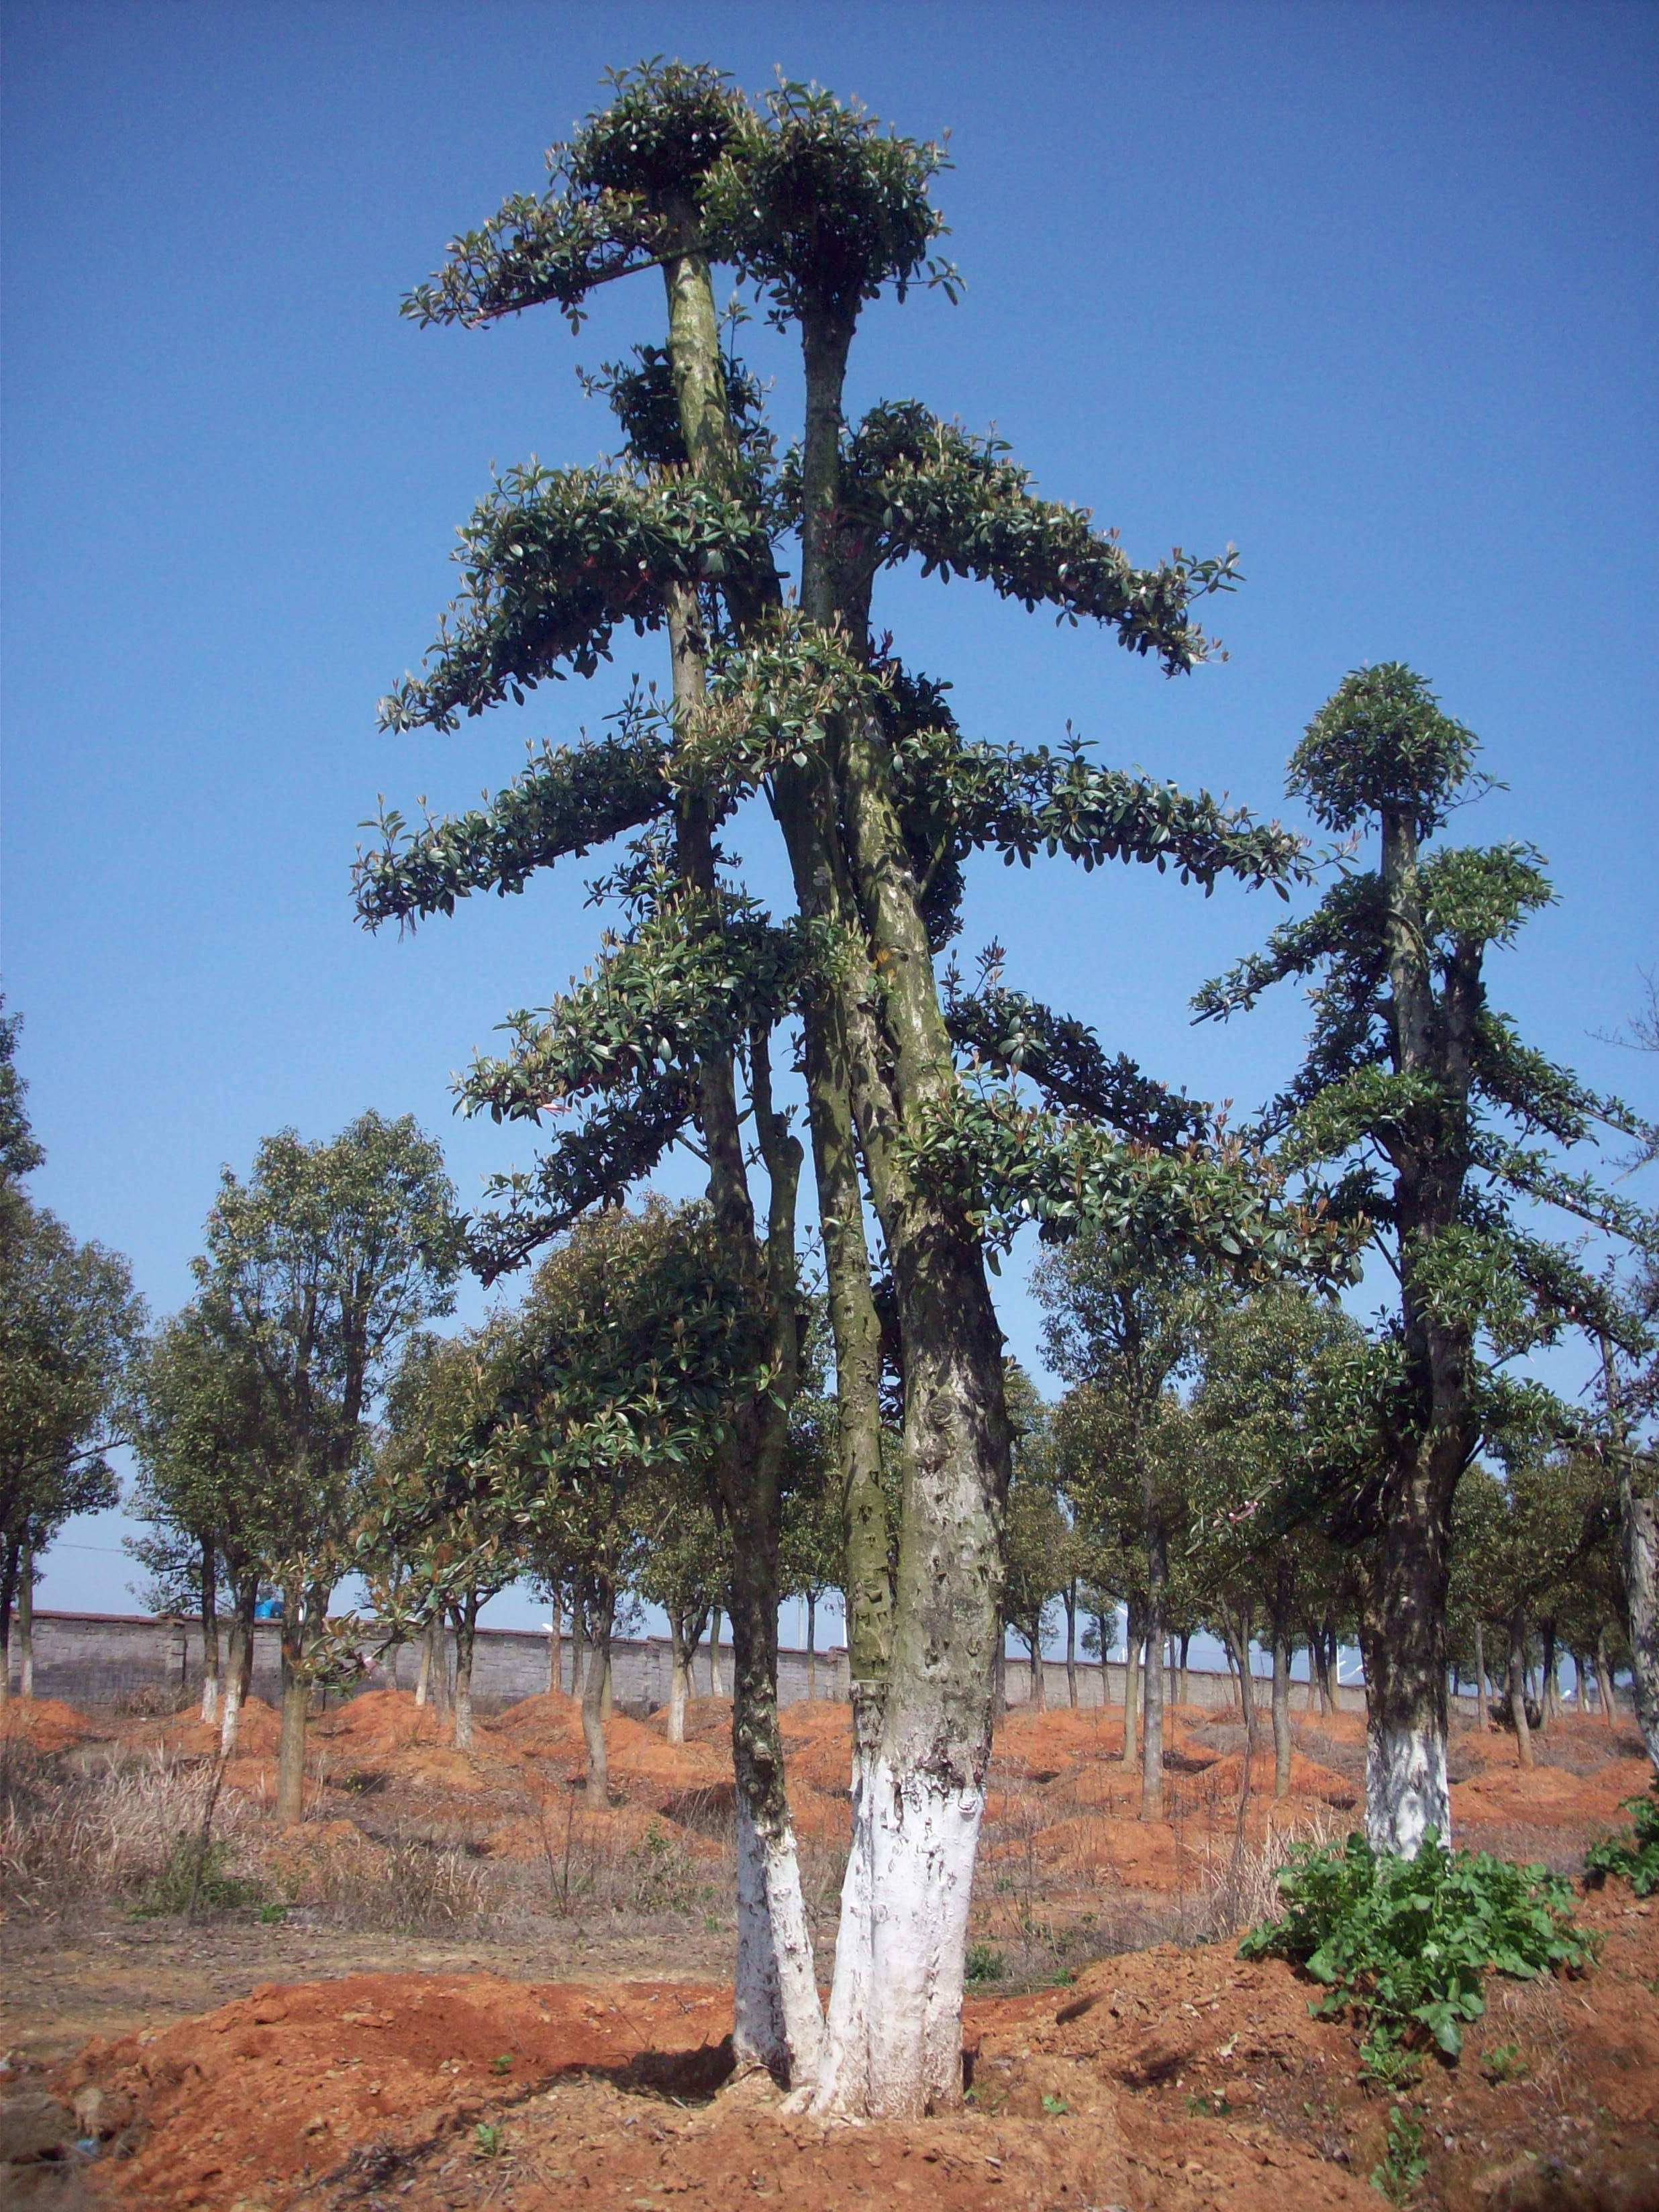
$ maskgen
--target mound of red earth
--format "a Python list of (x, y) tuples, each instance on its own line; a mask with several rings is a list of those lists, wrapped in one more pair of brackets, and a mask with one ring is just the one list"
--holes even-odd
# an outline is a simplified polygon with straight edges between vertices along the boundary
[[(916, 2204), (930, 2212), (1034, 2212), (1115, 2204), (1149, 2212), (1370, 2212), (1391, 2101), (1360, 2087), (1354, 2032), (1310, 2015), (1310, 1984), (1279, 1963), (1246, 1964), (1222, 1943), (1184, 1952), (1168, 1947), (1099, 1961), (1071, 1986), (969, 2004), (966, 2039), (967, 2109), (923, 2123), (826, 2125), (786, 2109), (768, 2088), (738, 2083), (711, 2098), (729, 2063), (730, 2000), (723, 1990), (671, 1982), (533, 1985), (489, 1978), (371, 1975), (260, 1991), (198, 2020), (88, 2049), (52, 2085), (106, 2147), (88, 2172), (98, 2202), (137, 2212), (333, 2212), (398, 2205), (416, 2212), (506, 2203), (532, 2212), (787, 2200), (794, 2212)], [(1636, 2212), (1659, 2203), (1659, 1913), (1615, 1887), (1583, 1907), (1605, 1939), (1601, 1965), (1575, 1983), (1489, 1984), (1490, 2005), (1455, 2068), (1431, 2063), (1409, 2106), (1429, 2164), (1416, 2202), (1451, 2212), (1545, 2212), (1582, 2206)]]
[(106, 1733), (72, 1705), (56, 1699), (11, 1698), (0, 1705), (0, 1741), (17, 1742), (43, 1753), (55, 1753)]

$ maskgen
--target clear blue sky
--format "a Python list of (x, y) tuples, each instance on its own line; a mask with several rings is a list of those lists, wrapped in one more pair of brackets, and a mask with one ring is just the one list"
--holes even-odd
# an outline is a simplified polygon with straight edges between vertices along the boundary
[[(541, 179), (540, 150), (596, 100), (603, 66), (659, 52), (717, 61), (757, 88), (780, 66), (860, 97), (909, 133), (949, 131), (957, 168), (939, 187), (969, 293), (872, 311), (855, 355), (851, 403), (909, 395), (1006, 436), (1048, 492), (1088, 503), (1139, 557), (1240, 544), (1247, 586), (1215, 612), (1231, 659), (1172, 684), (1092, 632), (1058, 630), (969, 586), (890, 579), (878, 608), (908, 661), (952, 680), (963, 724), (987, 738), (1057, 738), (1068, 718), (1115, 758), (1279, 810), (1284, 758), (1310, 714), (1357, 662), (1398, 656), (1426, 672), (1506, 782), (1468, 834), (1532, 837), (1548, 854), (1563, 899), (1498, 967), (1497, 990), (1537, 1042), (1659, 1110), (1655, 1069), (1592, 1038), (1626, 1016), (1655, 958), (1656, 173), (1653, 130), (1659, 15), (1650, 5), (1198, 5), (676, 6), (15, 3), (5, 10), (5, 990), (27, 1021), (22, 1058), (49, 1163), (34, 1188), (77, 1231), (127, 1252), (157, 1312), (178, 1304), (218, 1169), (285, 1122), (320, 1137), (370, 1103), (441, 1131), (465, 1199), (526, 1140), (451, 1119), (448, 1079), (510, 1006), (543, 1003), (590, 954), (582, 868), (399, 941), (353, 927), (347, 866), (376, 794), (454, 805), (511, 774), (525, 737), (568, 736), (613, 703), (617, 683), (556, 686), (452, 738), (378, 737), (374, 700), (421, 653), (452, 584), (447, 550), (494, 461), (589, 459), (613, 428), (573, 376), (656, 329), (653, 286), (615, 287), (578, 342), (550, 312), (485, 334), (418, 332), (395, 309), (454, 232)], [(1226, 1031), (1188, 1026), (1188, 994), (1273, 921), (1277, 902), (1059, 866), (975, 877), (964, 950), (1000, 935), (1014, 980), (1077, 1012), (1161, 1075), (1251, 1105), (1288, 1069), (1302, 1023), (1294, 999)], [(127, 1606), (128, 1565), (108, 1549), (59, 1548), (48, 1561), (43, 1603)], [(1001, 1295), (1013, 1347), (1036, 1364), (1037, 1323), (1014, 1268)], [(793, 364), (762, 331), (753, 349), (788, 411)], [(68, 1532), (76, 1546), (115, 1546), (107, 1520)], [(776, 883), (776, 859), (757, 831), (755, 880)]]

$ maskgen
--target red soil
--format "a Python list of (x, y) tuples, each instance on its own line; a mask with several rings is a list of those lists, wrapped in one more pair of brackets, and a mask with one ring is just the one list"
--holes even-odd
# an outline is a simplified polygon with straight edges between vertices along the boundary
[(75, 1708), (61, 1701), (47, 1698), (21, 1698), (13, 1696), (0, 1706), (0, 1741), (9, 1741), (26, 1744), (36, 1750), (47, 1753), (63, 1750), (103, 1732)]
[[(1158, 2212), (1369, 2212), (1379, 2201), (1365, 2177), (1382, 2154), (1389, 2101), (1360, 2089), (1352, 2031), (1310, 2016), (1307, 1984), (1281, 1964), (1243, 1965), (1227, 1944), (1187, 1952), (1166, 1947), (1098, 1962), (1071, 1988), (970, 2004), (966, 2033), (975, 2109), (908, 2126), (822, 2127), (743, 2086), (703, 2104), (721, 2072), (731, 2008), (725, 1991), (683, 1983), (525, 1985), (493, 1978), (375, 1975), (260, 1991), (201, 2019), (88, 2049), (58, 2079), (62, 2095), (95, 2084), (121, 2136), (94, 2174), (102, 2201), (137, 2212), (295, 2212), (393, 2202), (416, 2212), (507, 2201), (527, 2212), (659, 2205), (676, 2193), (713, 2209), (759, 2195), (808, 2212), (918, 2201), (941, 2212), (1118, 2205)], [(1579, 1984), (1492, 1984), (1492, 2006), (1455, 2069), (1431, 2066), (1415, 2101), (1431, 2161), (1425, 2202), (1456, 2212), (1535, 2212), (1580, 2205), (1634, 2212), (1659, 2202), (1659, 2021), (1650, 1992), (1659, 1961), (1659, 1912), (1615, 1890), (1584, 1906), (1606, 1938), (1602, 1964)], [(1481, 2071), (1483, 2051), (1514, 2046), (1503, 2066)], [(481, 2155), (478, 2123), (500, 2128)]]

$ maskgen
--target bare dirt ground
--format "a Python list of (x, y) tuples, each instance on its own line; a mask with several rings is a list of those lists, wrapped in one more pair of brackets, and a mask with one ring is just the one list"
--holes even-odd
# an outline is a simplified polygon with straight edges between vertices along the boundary
[[(187, 1717), (138, 1720), (14, 1705), (3, 1747), (14, 1811), (6, 1838), (4, 2157), (62, 2148), (0, 2168), (15, 2201), (155, 2212), (346, 2212), (346, 2208), (655, 2208), (790, 2198), (795, 2212), (855, 2205), (1255, 2212), (1379, 2204), (1391, 2101), (1360, 2082), (1353, 2029), (1309, 2016), (1310, 1984), (1279, 1963), (1243, 1964), (1231, 1936), (1265, 1908), (1288, 1838), (1340, 1835), (1358, 1820), (1363, 1758), (1358, 1717), (1298, 1720), (1291, 1797), (1273, 1803), (1271, 1753), (1249, 1759), (1237, 1720), (1180, 1708), (1170, 1731), (1164, 1820), (1141, 1821), (1116, 1712), (1013, 1713), (998, 1737), (972, 1933), (964, 2112), (916, 2127), (824, 2127), (783, 2112), (769, 2087), (729, 2083), (732, 1807), (725, 1705), (695, 1705), (686, 1746), (668, 1747), (660, 1720), (611, 1722), (611, 1802), (586, 1804), (576, 1711), (567, 1698), (536, 1698), (479, 1725), (473, 1753), (455, 1753), (437, 1716), (390, 1692), (369, 1693), (316, 1723), (308, 1817), (297, 1832), (271, 1826), (275, 1715), (252, 1708), (217, 1816), (229, 1901), (197, 1917), (143, 1917), (169, 1849), (200, 1814), (213, 1738)], [(1405, 2110), (1427, 2171), (1383, 2178), (1399, 2201), (1460, 2212), (1659, 2209), (1659, 1910), (1614, 1883), (1582, 1908), (1606, 1940), (1600, 1966), (1576, 1981), (1489, 1984), (1490, 2007), (1455, 2068), (1430, 2064)], [(1460, 1730), (1453, 1752), (1458, 1840), (1571, 1872), (1647, 1777), (1634, 1735), (1571, 1719), (1555, 1724), (1530, 1774), (1506, 1735)], [(792, 1796), (825, 1975), (847, 1826), (845, 1710), (825, 1704), (785, 1714)]]

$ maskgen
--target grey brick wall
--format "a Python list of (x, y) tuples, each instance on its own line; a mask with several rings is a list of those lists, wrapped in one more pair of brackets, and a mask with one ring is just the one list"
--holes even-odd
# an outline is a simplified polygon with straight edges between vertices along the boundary
[[(81, 1706), (107, 1706), (134, 1698), (186, 1698), (201, 1680), (201, 1637), (197, 1622), (136, 1615), (100, 1615), (42, 1611), (34, 1616), (35, 1692)], [(548, 1637), (542, 1632), (483, 1627), (478, 1631), (474, 1676), (475, 1698), (485, 1712), (545, 1690), (549, 1674)], [(668, 1699), (672, 1655), (665, 1638), (620, 1639), (613, 1647), (613, 1696), (624, 1708), (654, 1710)], [(1124, 1664), (1079, 1661), (1079, 1701), (1088, 1707), (1123, 1699)], [(257, 1624), (254, 1693), (274, 1703), (279, 1686), (279, 1632), (276, 1623)], [(847, 1654), (839, 1646), (817, 1654), (811, 1692), (820, 1698), (844, 1698), (848, 1692)], [(1236, 1692), (1230, 1674), (1192, 1668), (1187, 1692), (1192, 1703), (1213, 1709), (1235, 1703)], [(809, 1665), (805, 1651), (785, 1648), (779, 1654), (780, 1702), (793, 1704), (809, 1696)], [(405, 1647), (388, 1657), (362, 1686), (413, 1686), (419, 1661), (416, 1650)], [(1031, 1671), (1025, 1659), (1008, 1658), (1006, 1690), (1011, 1707), (1030, 1701)], [(1064, 1663), (1051, 1659), (1044, 1666), (1045, 1697), (1051, 1707), (1067, 1703)], [(706, 1644), (695, 1663), (695, 1689), (701, 1695), (709, 1688), (709, 1654)], [(1344, 1685), (1338, 1695), (1345, 1710), (1364, 1711), (1363, 1688)], [(1311, 1708), (1311, 1686), (1297, 1682), (1291, 1695), (1297, 1711)], [(721, 1645), (721, 1686), (729, 1692), (732, 1656), (729, 1644)], [(569, 1686), (573, 1653), (566, 1642), (561, 1654), (561, 1686)]]

